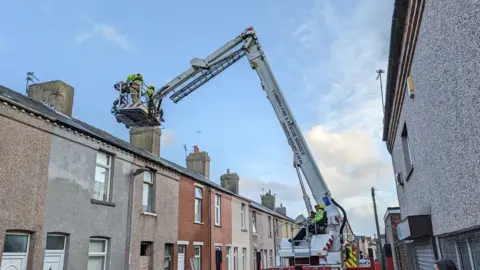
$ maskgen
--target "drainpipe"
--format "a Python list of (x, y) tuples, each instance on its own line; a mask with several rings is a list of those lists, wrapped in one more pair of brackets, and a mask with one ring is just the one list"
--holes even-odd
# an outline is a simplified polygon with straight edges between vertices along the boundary
[[(211, 205), (211, 188), (209, 185), (208, 190), (209, 195), (208, 198), (208, 207), (209, 209), (208, 214), (209, 234), (209, 247), (210, 265), (210, 269), (216, 269), (216, 263), (216, 259), (214, 260), (212, 258), (212, 244), (213, 236), (212, 231), (211, 212), (212, 212)], [(214, 262), (215, 267), (211, 265), (213, 261), (215, 261), (215, 264)]]
[(148, 171), (148, 169), (143, 167), (133, 170), (131, 173), (131, 200), (130, 219), (130, 223), (129, 242), (128, 263), (128, 270), (132, 270), (132, 264), (131, 260), (132, 256), (133, 238), (134, 215), (135, 197), (135, 177), (140, 174), (144, 172)]

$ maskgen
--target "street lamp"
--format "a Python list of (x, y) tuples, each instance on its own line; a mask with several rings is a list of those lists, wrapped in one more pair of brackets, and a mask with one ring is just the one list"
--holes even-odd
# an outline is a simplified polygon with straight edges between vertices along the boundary
[(131, 175), (132, 188), (131, 190), (132, 194), (131, 196), (132, 200), (130, 212), (130, 225), (129, 244), (128, 265), (128, 269), (132, 270), (131, 259), (132, 255), (133, 237), (133, 232), (134, 220), (133, 213), (134, 215), (135, 194), (135, 182), (134, 184), (135, 177), (146, 172), (150, 169), (143, 167), (134, 170), (132, 170)]
[[(283, 266), (282, 264), (282, 260), (280, 258), (278, 253), (279, 249), (279, 243), (275, 243), (277, 242), (277, 237), (279, 238), (278, 229), (280, 227), (287, 224), (287, 222), (283, 222), (283, 223), (275, 227), (275, 231), (274, 232), (276, 236), (278, 236), (274, 238), (274, 240), (276, 253), (275, 256), (276, 265), (279, 266)], [(278, 259), (280, 261), (277, 261), (277, 257)], [(287, 236), (288, 238), (288, 235)]]

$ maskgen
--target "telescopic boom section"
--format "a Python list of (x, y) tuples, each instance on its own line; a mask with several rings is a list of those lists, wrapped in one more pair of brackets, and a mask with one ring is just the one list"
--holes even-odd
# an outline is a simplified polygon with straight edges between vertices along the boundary
[[(196, 58), (191, 61), (191, 67), (187, 70), (172, 80), (155, 93), (155, 99), (160, 99), (172, 93), (170, 98), (176, 103), (188, 95), (233, 64), (244, 56), (247, 56), (251, 66), (257, 73), (261, 81), (262, 87), (266, 93), (279, 120), (281, 126), (294, 153), (296, 166), (301, 169), (317, 203), (323, 203), (326, 207), (328, 217), (330, 225), (338, 225), (341, 219), (338, 209), (332, 202), (331, 194), (323, 178), (302, 134), (273, 74), (270, 66), (252, 27), (250, 27), (241, 34), (204, 59), (200, 59)], [(310, 208), (307, 204), (307, 209)]]

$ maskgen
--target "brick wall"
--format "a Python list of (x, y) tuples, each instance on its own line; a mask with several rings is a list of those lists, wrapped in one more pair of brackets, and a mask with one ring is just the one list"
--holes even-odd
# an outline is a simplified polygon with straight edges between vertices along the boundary
[[(212, 189), (210, 196), (211, 196), (212, 204), (211, 212), (212, 218), (212, 240), (213, 244), (219, 243), (221, 244), (223, 261), (222, 266), (222, 270), (227, 270), (226, 257), (226, 245), (232, 243), (232, 219), (231, 215), (232, 199), (230, 195), (222, 193), (216, 190)], [(221, 195), (221, 209), (220, 207), (221, 215), (220, 226), (216, 226), (214, 221), (215, 213), (215, 208), (214, 201), (215, 194)], [(211, 253), (212, 269), (215, 269), (215, 248), (212, 244)], [(233, 262), (233, 246), (231, 255)], [(241, 247), (238, 254), (239, 256), (241, 253)]]
[[(202, 210), (202, 224), (197, 224), (194, 222), (195, 218), (195, 190), (196, 182), (190, 178), (182, 175), (180, 178), (179, 197), (178, 241), (188, 241), (189, 243), (186, 249), (185, 258), (185, 268), (190, 270), (190, 257), (194, 257), (194, 251), (193, 242), (203, 242), (202, 251), (202, 269), (210, 269), (210, 258), (211, 256), (210, 247), (213, 246), (210, 242), (209, 235), (209, 187), (204, 185), (198, 184), (197, 186), (201, 187), (203, 191)], [(177, 269), (178, 259), (178, 247), (175, 247), (174, 252), (174, 269)], [(213, 201), (211, 203), (213, 207)]]
[(401, 244), (398, 239), (397, 228), (398, 225), (401, 221), (401, 215), (399, 214), (390, 214), (391, 221), (391, 225), (393, 233), (394, 242), (393, 246), (395, 249), (396, 256), (399, 269), (400, 270), (408, 270), (408, 259), (405, 245)]

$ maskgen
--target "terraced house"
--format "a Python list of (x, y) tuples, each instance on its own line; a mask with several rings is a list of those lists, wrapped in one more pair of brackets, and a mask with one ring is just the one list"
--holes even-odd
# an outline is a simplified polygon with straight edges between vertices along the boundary
[[(210, 159), (207, 153), (196, 148), (187, 159), (187, 169), (160, 157), (160, 144), (161, 132), (159, 128), (139, 128), (130, 130), (130, 142), (126, 142), (90, 125), (72, 117), (74, 88), (60, 81), (30, 85), (27, 96), (0, 86), (0, 196), (1, 200), (0, 239), (1, 270), (14, 268), (22, 270), (57, 269), (119, 270), (126, 269), (190, 269), (191, 262), (199, 269), (216, 269), (218, 263), (221, 269), (254, 269), (255, 238), (266, 236), (269, 229), (259, 227), (262, 232), (258, 231), (251, 211), (273, 221), (268, 226), (274, 231), (273, 222), (282, 222), (291, 226), (294, 222), (287, 217), (285, 211), (279, 212), (240, 196), (238, 175), (229, 171), (220, 178), (221, 186), (209, 179)], [(265, 240), (269, 245), (262, 244), (258, 251), (267, 252), (262, 262), (272, 266), (276, 255), (274, 241)]]

